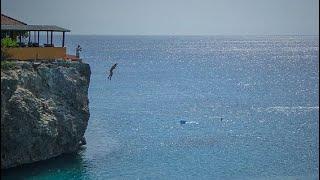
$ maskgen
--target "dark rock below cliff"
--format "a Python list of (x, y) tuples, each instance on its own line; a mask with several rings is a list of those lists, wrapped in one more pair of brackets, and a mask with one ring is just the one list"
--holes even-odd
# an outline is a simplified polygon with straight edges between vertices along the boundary
[(89, 65), (81, 62), (71, 62), (61, 61), (47, 62), (43, 61), (42, 63), (26, 62), (14, 62), (15, 65), (9, 69), (1, 69), (1, 169), (12, 167), (26, 163), (30, 163), (51, 158), (62, 154), (76, 151), (83, 142), (84, 135), (87, 125), (89, 117), (88, 96), (88, 88), (91, 74)]

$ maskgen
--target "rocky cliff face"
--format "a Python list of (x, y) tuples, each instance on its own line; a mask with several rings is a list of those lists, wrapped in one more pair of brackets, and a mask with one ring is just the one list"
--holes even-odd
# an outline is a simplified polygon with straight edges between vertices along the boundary
[(9, 69), (1, 69), (1, 169), (12, 167), (23, 164), (48, 159), (64, 153), (72, 152), (77, 150), (83, 140), (89, 117), (88, 96), (88, 88), (91, 74), (89, 65), (84, 63), (78, 62), (54, 61), (56, 62), (35, 62), (15, 62), (15, 65)]

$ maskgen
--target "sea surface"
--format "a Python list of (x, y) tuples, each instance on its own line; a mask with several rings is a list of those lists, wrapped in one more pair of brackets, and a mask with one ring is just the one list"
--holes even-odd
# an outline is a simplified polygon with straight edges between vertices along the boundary
[[(53, 159), (4, 171), (0, 174), (2, 179), (31, 179), (35, 180), (78, 179), (98, 180), (111, 179), (293, 179), (319, 179), (319, 36), (74, 36), (67, 36), (66, 42), (69, 54), (75, 54), (76, 45), (80, 44), (83, 49), (81, 56), (84, 62), (89, 63), (92, 72), (89, 90), (90, 114), (89, 124), (85, 136), (88, 144), (77, 153), (64, 155)], [(114, 63), (118, 63), (111, 81), (107, 79), (109, 69)], [(179, 123), (186, 120), (185, 124)]]

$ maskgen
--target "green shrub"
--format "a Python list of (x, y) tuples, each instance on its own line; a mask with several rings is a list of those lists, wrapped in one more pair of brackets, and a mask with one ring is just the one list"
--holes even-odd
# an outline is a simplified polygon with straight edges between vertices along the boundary
[(17, 42), (9, 37), (4, 37), (6, 38), (1, 39), (1, 47), (7, 48), (10, 47), (17, 47), (18, 46)]
[(16, 64), (14, 61), (1, 61), (1, 69), (6, 70), (15, 68)]

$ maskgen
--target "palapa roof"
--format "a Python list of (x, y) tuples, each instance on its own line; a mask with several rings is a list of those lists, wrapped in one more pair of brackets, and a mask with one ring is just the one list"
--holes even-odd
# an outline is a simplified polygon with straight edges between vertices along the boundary
[(1, 31), (46, 31), (65, 32), (70, 32), (70, 30), (54, 25), (28, 25), (25, 23), (10, 17), (3, 14), (1, 14)]
[(27, 25), (27, 24), (23, 22), (10, 17), (3, 14), (1, 14), (1, 25)]
[(60, 27), (53, 25), (2, 25), (1, 23), (1, 30), (4, 31), (10, 31), (8, 30), (15, 31), (47, 31), (64, 32), (70, 32), (70, 30)]

